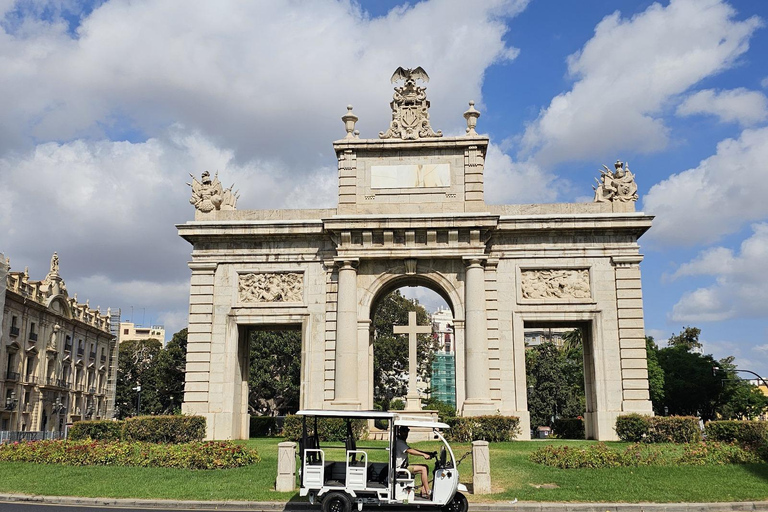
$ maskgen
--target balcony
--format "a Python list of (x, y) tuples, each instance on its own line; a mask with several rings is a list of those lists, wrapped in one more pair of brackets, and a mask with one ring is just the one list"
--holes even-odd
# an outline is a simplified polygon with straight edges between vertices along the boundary
[(37, 342), (38, 340), (38, 333), (32, 332), (30, 332), (28, 337), (30, 342)]
[(6, 371), (5, 378), (7, 381), (19, 381), (20, 377), (20, 373), (16, 372), (9, 372), (11, 371), (7, 372)]
[(73, 348), (72, 343), (65, 343), (64, 347), (64, 351), (70, 353), (71, 353), (72, 349)]
[(28, 375), (24, 378), (23, 382), (27, 384), (36, 384), (37, 382), (37, 376), (35, 375)]
[(77, 351), (77, 357), (82, 358), (84, 354), (84, 348), (78, 348)]
[(9, 333), (11, 337), (16, 337), (18, 336), (20, 332), (19, 327), (13, 326), (11, 326), (10, 329), (10, 333)]
[(95, 394), (96, 392), (96, 388), (94, 387), (90, 387), (88, 391), (91, 394)]
[(22, 412), (25, 413), (31, 413), (33, 409), (33, 405), (30, 403), (24, 403), (22, 407)]
[(69, 388), (69, 383), (67, 380), (54, 378), (47, 378), (46, 383), (49, 386), (61, 388), (65, 388), (65, 389)]
[(100, 358), (100, 362), (102, 366), (103, 365), (106, 363), (107, 359), (106, 355), (102, 355)]
[(97, 352), (95, 351), (89, 353), (89, 359), (91, 360), (95, 360), (97, 355)]

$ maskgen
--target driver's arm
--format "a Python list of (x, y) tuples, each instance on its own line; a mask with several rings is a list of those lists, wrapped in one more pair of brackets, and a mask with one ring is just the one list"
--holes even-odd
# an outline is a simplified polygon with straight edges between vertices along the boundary
[(423, 457), (428, 460), (431, 458), (431, 454), (409, 447), (406, 451), (408, 453), (414, 455), (418, 455)]

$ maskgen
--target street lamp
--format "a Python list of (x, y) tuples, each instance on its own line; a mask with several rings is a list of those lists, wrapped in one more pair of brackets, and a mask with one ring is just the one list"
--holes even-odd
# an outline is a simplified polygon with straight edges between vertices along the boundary
[(62, 402), (60, 397), (57, 397), (51, 408), (53, 414), (56, 414), (58, 417), (58, 422), (57, 427), (61, 432), (62, 424), (62, 419), (61, 417), (64, 412), (67, 406)]
[[(762, 381), (763, 385), (765, 385), (768, 389), (768, 383), (761, 376), (754, 372), (750, 370), (733, 369), (732, 371), (737, 372), (741, 372), (748, 373), (755, 376), (758, 380)], [(713, 376), (717, 377), (717, 372), (721, 370), (720, 366), (715, 365), (713, 367), (712, 366)]]
[(137, 416), (140, 416), (140, 409), (141, 391), (142, 389), (140, 384), (133, 388), (132, 389), (137, 392)]
[(16, 392), (12, 391), (8, 397), (6, 398), (5, 405), (5, 409), (10, 411), (15, 409), (18, 404), (19, 400), (16, 397)]

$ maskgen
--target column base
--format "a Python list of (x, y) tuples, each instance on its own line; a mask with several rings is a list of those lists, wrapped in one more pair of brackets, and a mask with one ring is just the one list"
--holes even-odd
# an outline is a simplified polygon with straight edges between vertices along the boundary
[(498, 408), (497, 404), (488, 399), (469, 399), (464, 401), (462, 408), (462, 416), (470, 416), (491, 415), (495, 414)]

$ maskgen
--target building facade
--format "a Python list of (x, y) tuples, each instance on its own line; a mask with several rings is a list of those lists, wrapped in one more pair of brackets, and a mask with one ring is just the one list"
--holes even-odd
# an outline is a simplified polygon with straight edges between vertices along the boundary
[(118, 343), (122, 343), (131, 340), (141, 340), (156, 339), (165, 345), (165, 331), (163, 326), (155, 325), (149, 327), (137, 326), (133, 323), (127, 322), (120, 322), (118, 338)]
[(28, 270), (21, 272), (10, 272), (10, 262), (5, 259), (0, 267), (0, 278), (5, 288), (0, 295), (2, 316), (0, 321), (0, 391), (2, 398), (0, 414), (0, 431), (62, 431), (67, 423), (85, 419), (104, 419), (113, 417), (115, 396), (114, 373), (117, 363), (117, 345), (110, 331), (109, 312), (102, 314), (99, 309), (78, 302), (76, 297), (70, 297), (59, 271), (58, 255), (54, 252), (49, 273), (40, 281), (30, 280)]

